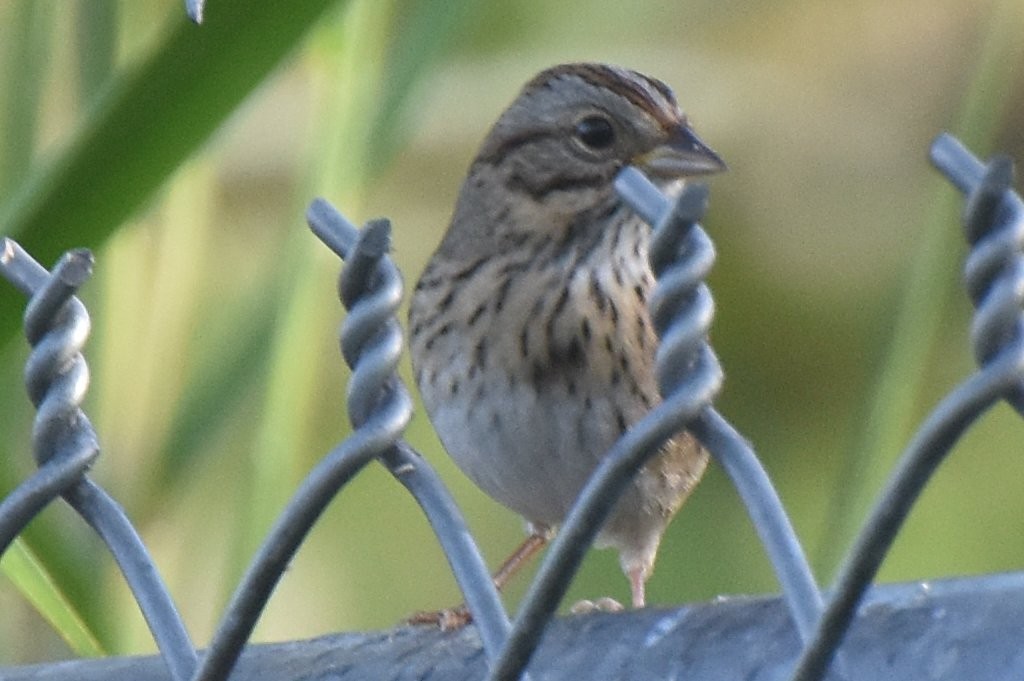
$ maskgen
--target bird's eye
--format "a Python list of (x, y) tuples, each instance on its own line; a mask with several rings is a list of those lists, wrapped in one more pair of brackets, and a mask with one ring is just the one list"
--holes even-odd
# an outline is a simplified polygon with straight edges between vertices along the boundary
[(615, 141), (615, 131), (611, 123), (606, 117), (598, 115), (590, 115), (581, 119), (576, 123), (574, 131), (577, 138), (583, 145), (592, 150), (599, 150), (609, 148)]

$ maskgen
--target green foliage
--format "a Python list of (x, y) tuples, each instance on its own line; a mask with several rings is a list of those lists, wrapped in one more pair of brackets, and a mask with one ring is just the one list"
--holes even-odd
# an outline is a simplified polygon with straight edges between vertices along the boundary
[[(255, 13), (245, 0), (226, 0), (209, 9), (205, 26), (200, 30), (181, 15), (172, 20), (166, 39), (150, 58), (127, 66), (92, 107), (68, 148), (38, 171), (4, 204), (0, 222), (4, 233), (17, 239), (42, 262), (51, 262), (64, 248), (66, 236), (73, 233), (81, 247), (97, 247), (155, 191), (189, 155), (193, 153), (296, 44), (332, 0), (300, 0), (270, 5)], [(13, 331), (14, 302), (5, 297), (0, 313), (6, 335)]]
[[(209, 8), (201, 29), (175, 13), (158, 45), (145, 55), (112, 71), (118, 7), (111, 1), (79, 4), (79, 94), (83, 102), (102, 86), (65, 148), (37, 166), (31, 166), (47, 47), (58, 30), (47, 31), (62, 12), (59, 7), (21, 1), (13, 11), (13, 39), (8, 42), (8, 82), (19, 96), (9, 98), (4, 127), (13, 132), (2, 156), (4, 184), (18, 188), (2, 206), (2, 232), (15, 237), (42, 262), (51, 261), (70, 244), (99, 248), (161, 187), (303, 38), (306, 32), (333, 2), (318, 0), (268, 6), (255, 13), (247, 2), (218, 2)], [(301, 471), (281, 477), (282, 471), (296, 468), (295, 447), (306, 424), (295, 416), (316, 393), (310, 372), (302, 382), (295, 362), (312, 366), (298, 351), (318, 299), (310, 289), (323, 281), (307, 276), (299, 287), (272, 285), (282, 296), (277, 304), (249, 306), (249, 314), (229, 314), (232, 352), (222, 345), (209, 360), (211, 368), (190, 380), (180, 405), (159, 419), (135, 414), (152, 429), (147, 443), (154, 472), (143, 477), (151, 501), (137, 510), (142, 519), (153, 515), (169, 492), (187, 483), (197, 456), (225, 423), (211, 413), (229, 414), (238, 406), (239, 386), (251, 387), (270, 366), (267, 411), (252, 456), (253, 503), (246, 508), (266, 511), (235, 514), (250, 539), (239, 544), (232, 576), (240, 571), (277, 509), (272, 499), (284, 500)], [(351, 122), (332, 146), (335, 159), (352, 153), (351, 140), (366, 140), (366, 150), (356, 156), (347, 180), (355, 192), (363, 183), (369, 150), (396, 137), (397, 111), (417, 76), (440, 51), (434, 43), (409, 41), (407, 31), (392, 32), (386, 3), (358, 3), (352, 14), (378, 11), (377, 25), (368, 39), (361, 31), (371, 27), (366, 21), (348, 20), (354, 26), (326, 57), (336, 63), (337, 103)], [(3, 570), (78, 653), (97, 653), (96, 636), (115, 648), (122, 634), (108, 607), (98, 607), (97, 588), (81, 578), (98, 567), (77, 561), (60, 566), (58, 536), (52, 527), (32, 535), (50, 563), (19, 541)], [(167, 269), (190, 254), (202, 259), (212, 226), (198, 207), (207, 188), (194, 186), (177, 202), (185, 209), (171, 212), (182, 224), (165, 231), (150, 295), (143, 305), (116, 292), (118, 280), (103, 306), (110, 315), (129, 309), (162, 329), (150, 337), (159, 344), (172, 337), (187, 345), (187, 329), (197, 318), (183, 307), (200, 305), (197, 289)], [(420, 8), (413, 28), (455, 26), (450, 15), (462, 6), (460, 2)], [(13, 334), (23, 301), (12, 295), (0, 296), (0, 334)], [(282, 270), (290, 276), (306, 270), (300, 262), (311, 252), (312, 239), (296, 230), (295, 264)], [(401, 78), (389, 85), (383, 107), (375, 99), (384, 63)], [(166, 375), (150, 368), (152, 382), (172, 386)], [(277, 332), (280, 342), (269, 356), (266, 340)], [(366, 72), (370, 60), (380, 65), (377, 72)], [(324, 132), (339, 122), (324, 120)], [(215, 178), (208, 173), (201, 180), (209, 185)], [(149, 399), (143, 401), (149, 409), (160, 409)], [(62, 595), (59, 583), (73, 585)], [(148, 257), (135, 248), (134, 258)]]

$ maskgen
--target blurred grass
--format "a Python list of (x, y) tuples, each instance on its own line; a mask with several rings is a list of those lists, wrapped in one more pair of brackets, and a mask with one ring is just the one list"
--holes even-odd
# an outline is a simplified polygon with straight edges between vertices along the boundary
[(115, 65), (118, 40), (118, 0), (77, 0), (74, 16), (77, 33), (75, 37), (78, 69), (77, 77), (78, 101), (85, 103), (90, 102), (101, 90), (111, 76)]
[[(298, 453), (309, 449), (310, 420), (319, 397), (317, 384), (322, 372), (318, 356), (295, 351), (305, 345), (311, 329), (316, 329), (325, 282), (329, 282), (338, 265), (306, 230), (295, 229), (284, 242), (281, 266), (290, 275), (279, 291), (277, 323), (271, 341), (264, 412), (268, 416), (257, 426), (252, 455), (248, 505), (254, 512), (238, 515), (240, 544), (236, 549), (234, 572), (239, 575), (304, 474), (308, 461)], [(317, 142), (319, 160), (302, 182), (305, 197), (332, 190), (338, 193), (340, 203), (357, 212), (367, 177), (367, 156), (373, 135), (376, 95), (392, 23), (392, 2), (351, 2), (342, 13), (322, 27), (312, 48), (314, 59), (319, 59), (325, 72), (321, 81), (322, 100), (311, 138)], [(295, 215), (302, 215), (303, 206), (296, 202)]]
[[(951, 297), (963, 295), (948, 272), (958, 271), (963, 239), (961, 231), (949, 228), (963, 211), (963, 197), (942, 185), (934, 190), (929, 209), (923, 216), (923, 235), (918, 253), (912, 261), (892, 324), (892, 334), (873, 387), (862, 409), (866, 416), (837, 489), (817, 567), (822, 578), (829, 579), (869, 512), (892, 467), (895, 452), (900, 451), (910, 439), (914, 427), (913, 416), (921, 401), (931, 350), (941, 335), (945, 312)], [(1002, 0), (992, 3), (974, 68), (960, 106), (960, 113), (950, 131), (982, 159), (992, 152), (1001, 127), (1007, 125), (1011, 94), (1017, 75), (1024, 71), (1024, 11), (1018, 0)]]
[[(702, 135), (729, 161), (731, 173), (715, 181), (707, 226), (721, 253), (711, 283), (719, 307), (712, 338), (728, 373), (719, 407), (758, 447), (811, 554), (845, 549), (829, 528), (836, 517), (856, 521), (859, 511), (833, 505), (845, 493), (870, 502), (899, 446), (870, 447), (877, 460), (848, 454), (867, 438), (863, 403), (882, 375), (911, 390), (899, 409), (891, 396), (871, 397), (871, 406), (907, 427), (972, 368), (966, 340), (969, 306), (954, 286), (962, 253), (953, 192), (933, 176), (924, 159), (930, 139), (943, 127), (974, 134), (964, 107), (977, 90), (1009, 107), (993, 137), (1002, 149), (1024, 159), (1012, 129), (1024, 102), (1021, 68), (991, 60), (990, 81), (976, 79), (980, 52), (998, 48), (988, 21), (1014, 3), (970, 6), (950, 0), (858, 0), (841, 6), (790, 0), (766, 6), (724, 2), (563, 5), (527, 0), (488, 5), (408, 0), (286, 3), (254, 9), (239, 0), (211, 0), (203, 28), (187, 25), (179, 2), (25, 0), (0, 6), (0, 75), (5, 92), (0, 153), (0, 232), (14, 231), (47, 264), (66, 247), (98, 248), (97, 275), (83, 293), (96, 327), (86, 352), (95, 378), (87, 404), (105, 448), (94, 474), (128, 509), (152, 549), (197, 643), (206, 641), (244, 562), (302, 473), (345, 433), (343, 370), (335, 334), (342, 315), (334, 290), (337, 264), (305, 229), (301, 214), (312, 196), (323, 193), (356, 222), (382, 214), (393, 219), (395, 256), (411, 283), (439, 238), (466, 166), (489, 123), (531, 73), (554, 62), (596, 58), (649, 71), (674, 86)], [(261, 622), (258, 638), (297, 638), (333, 629), (389, 626), (410, 611), (449, 605), (458, 599), (450, 573), (415, 505), (380, 470), (370, 469), (341, 494), (303, 546)], [(1001, 409), (975, 429), (929, 489), (883, 571), (886, 580), (1007, 569), (1021, 566), (1018, 421)], [(670, 529), (650, 589), (651, 602), (666, 603), (778, 588), (734, 492), (714, 469)], [(146, 628), (110, 560), (70, 514), (54, 508), (31, 526), (26, 544), (102, 647), (117, 652), (152, 651)], [(19, 383), (26, 349), (14, 335), (24, 300), (0, 288), (0, 494), (28, 475), (30, 410)], [(476, 491), (444, 456), (422, 416), (408, 432), (450, 484), (492, 563), (519, 541), (521, 522)], [(0, 582), (0, 665), (70, 655), (10, 584)], [(627, 593), (613, 554), (593, 552), (568, 599)], [(897, 310), (912, 277), (940, 320), (929, 330)], [(909, 362), (885, 369), (895, 322), (917, 329)], [(936, 237), (945, 242), (945, 265), (922, 267), (922, 244)], [(867, 475), (851, 480), (847, 458), (865, 466)], [(301, 34), (322, 13), (324, 20), (306, 41)], [(519, 581), (507, 599), (514, 605), (524, 586)]]
[(1, 112), (4, 135), (0, 135), (0, 197), (8, 195), (18, 180), (28, 169), (33, 155), (37, 135), (36, 114), (39, 105), (44, 58), (51, 35), (50, 17), (33, 0), (15, 0), (7, 10), (8, 30), (4, 33), (3, 50), (3, 82), (19, 96), (4, 97)]

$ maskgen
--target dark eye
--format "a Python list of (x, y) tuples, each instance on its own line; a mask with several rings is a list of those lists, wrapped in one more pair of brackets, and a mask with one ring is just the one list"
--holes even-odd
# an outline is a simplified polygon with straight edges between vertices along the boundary
[(576, 123), (574, 131), (577, 138), (582, 144), (591, 149), (596, 150), (606, 149), (615, 142), (615, 131), (610, 121), (602, 115), (591, 115), (581, 119)]

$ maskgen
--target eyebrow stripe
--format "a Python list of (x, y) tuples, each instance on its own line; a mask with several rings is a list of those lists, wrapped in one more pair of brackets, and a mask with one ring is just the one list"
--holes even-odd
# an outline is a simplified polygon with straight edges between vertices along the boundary
[(577, 77), (594, 86), (612, 90), (624, 97), (629, 102), (645, 110), (661, 124), (667, 127), (678, 123), (674, 110), (676, 106), (675, 98), (670, 88), (662, 82), (648, 77), (634, 71), (598, 64), (585, 64), (568, 64), (554, 67), (539, 74), (526, 86), (527, 89), (546, 86), (553, 80), (564, 77)]

